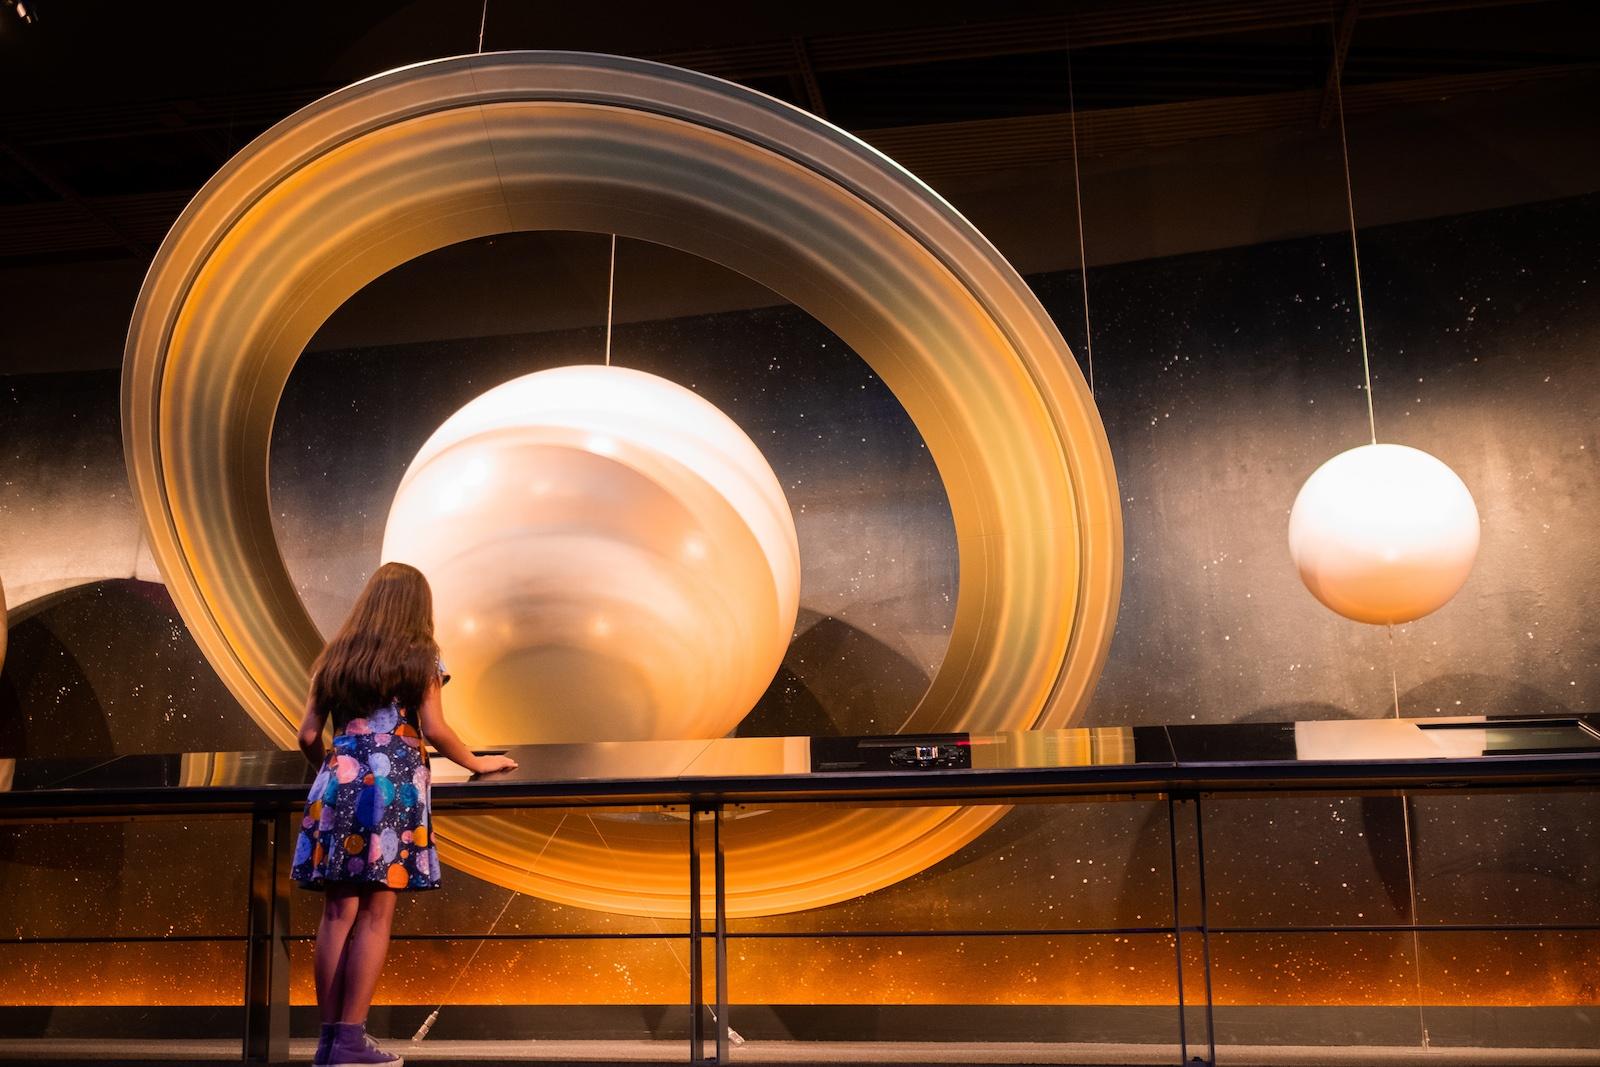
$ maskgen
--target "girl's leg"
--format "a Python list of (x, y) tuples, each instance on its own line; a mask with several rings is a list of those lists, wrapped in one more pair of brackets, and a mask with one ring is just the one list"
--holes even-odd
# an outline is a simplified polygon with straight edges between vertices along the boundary
[(321, 1021), (328, 1025), (339, 1020), (343, 1001), (343, 962), (347, 954), (347, 940), (357, 919), (360, 901), (354, 887), (329, 887), (325, 893), (324, 907), (315, 942), (315, 983)]
[(397, 894), (393, 889), (375, 887), (362, 891), (359, 900), (359, 907), (351, 933), (345, 958), (342, 1003), (337, 1020), (346, 1023), (365, 1023), (372, 997), (386, 957)]

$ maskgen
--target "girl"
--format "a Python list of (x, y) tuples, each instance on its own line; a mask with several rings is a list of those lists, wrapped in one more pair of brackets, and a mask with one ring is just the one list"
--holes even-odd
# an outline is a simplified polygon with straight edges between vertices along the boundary
[[(363, 589), (344, 624), (317, 659), (299, 737), (300, 748), (319, 771), (311, 787), (294, 857), (292, 878), (304, 888), (325, 892), (325, 902), (315, 944), (315, 986), (323, 1025), (314, 1064), (325, 1067), (404, 1063), (400, 1057), (381, 1051), (364, 1030), (367, 1012), (386, 954), (397, 891), (437, 889), (441, 880), (430, 820), (430, 774), (424, 737), (443, 755), (477, 775), (517, 767), (507, 756), (476, 756), (444, 721), (439, 690), (447, 679), (434, 638), (431, 590), (420, 570), (393, 561), (380, 566)], [(330, 716), (333, 722), (332, 752), (324, 753), (323, 726)]]

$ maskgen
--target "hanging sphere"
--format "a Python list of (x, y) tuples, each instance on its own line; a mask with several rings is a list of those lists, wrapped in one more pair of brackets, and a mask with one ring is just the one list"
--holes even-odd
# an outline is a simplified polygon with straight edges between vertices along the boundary
[(1371, 444), (1352, 449), (1329, 459), (1306, 480), (1293, 505), (1289, 526), (1289, 549), (1305, 585), (1326, 607), (1354, 620), (1378, 624), (1412, 621), (1441, 607), (1461, 588), (1471, 569), (1479, 543), (1479, 516), (1468, 488), (1446, 464), (1422, 450), (1394, 444)]
[(795, 526), (780, 484), (759, 450), (731, 419), (699, 395), (653, 374), (588, 364), (542, 371), (502, 384), (462, 406), (425, 442), (405, 473), (388, 517), (381, 557), (417, 565), (434, 588), (436, 635), (453, 681), (445, 696), (452, 723), (469, 743), (477, 745), (720, 737), (730, 731), (759, 699), (780, 665), (797, 619), (800, 561)]

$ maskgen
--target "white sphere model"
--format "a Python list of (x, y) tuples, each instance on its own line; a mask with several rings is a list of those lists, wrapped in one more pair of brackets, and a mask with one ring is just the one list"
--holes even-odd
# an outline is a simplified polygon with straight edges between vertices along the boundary
[(1341, 453), (1320, 466), (1303, 485), (1292, 508), (1289, 526), (1289, 547), (1304, 584), (1327, 608), (1358, 621), (1381, 624), (1411, 621), (1439, 608), (1461, 588), (1471, 569), (1479, 543), (1479, 516), (1468, 488), (1447, 465), (1426, 452), (1402, 445), (1370, 444)]
[(755, 444), (725, 414), (697, 394), (655, 375), (629, 369), (586, 364), (542, 371), (499, 385), (459, 409), (423, 444), (400, 483), (387, 522), (381, 557), (418, 566), (434, 589), (436, 635), (453, 681), (447, 695), (452, 722), (471, 745), (719, 737), (733, 728), (761, 696), (780, 664), (792, 634), (799, 600), (799, 554), (793, 518), (780, 484)]

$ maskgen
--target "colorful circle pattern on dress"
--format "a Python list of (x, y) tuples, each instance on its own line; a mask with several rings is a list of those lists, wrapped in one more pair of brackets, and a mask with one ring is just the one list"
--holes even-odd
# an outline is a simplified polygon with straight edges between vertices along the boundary
[(399, 890), (425, 890), (439, 887), (440, 869), (432, 842), (428, 758), (411, 712), (396, 702), (348, 723), (333, 739), (332, 749), (309, 790), (292, 863), (292, 878), (304, 888), (322, 890), (333, 884), (369, 885)]

